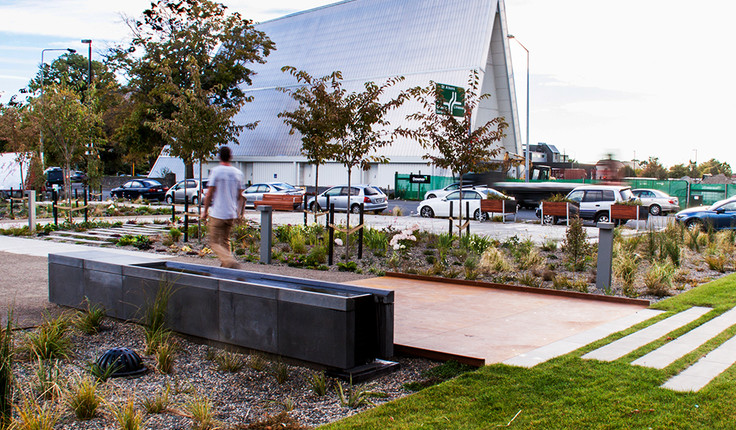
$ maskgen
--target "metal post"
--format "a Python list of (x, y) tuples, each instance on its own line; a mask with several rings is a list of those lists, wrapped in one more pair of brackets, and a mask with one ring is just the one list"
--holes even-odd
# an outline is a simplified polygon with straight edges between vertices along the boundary
[(172, 213), (171, 220), (172, 226), (175, 222), (175, 220), (176, 208), (175, 206), (176, 202), (175, 195), (175, 191), (172, 191)]
[(88, 224), (88, 189), (86, 185), (85, 185), (83, 189), (84, 205), (84, 222)]
[[(304, 216), (304, 226), (306, 227), (308, 223), (308, 218), (307, 209), (308, 211), (307, 202), (307, 194), (305, 193), (303, 197), (302, 208), (303, 206)], [(316, 199), (315, 197), (315, 201), (316, 203)]]
[(260, 246), (260, 262), (263, 264), (271, 264), (272, 258), (272, 206), (263, 205), (258, 207), (258, 209), (261, 213), (261, 229), (260, 233), (261, 237)]
[(334, 241), (334, 229), (332, 226), (334, 219), (334, 204), (329, 206), (329, 212), (327, 216), (328, 232), (328, 241), (329, 239), (328, 248), (328, 264), (329, 266), (333, 265)]
[(469, 203), (470, 202), (466, 201), (466, 235), (469, 236), (470, 234), (470, 226), (469, 219), (470, 221), (469, 207)]
[(55, 225), (58, 226), (58, 206), (57, 208), (58, 200), (58, 195), (56, 190), (52, 190), (52, 198), (53, 202), (52, 211)]
[(614, 228), (614, 224), (610, 222), (600, 222), (596, 225), (599, 229), (598, 252), (596, 283), (596, 287), (601, 290), (611, 289), (611, 281)]
[(34, 233), (36, 229), (36, 197), (35, 190), (27, 190), (26, 194), (28, 198), (28, 214), (29, 232)]
[(454, 206), (451, 201), (450, 203), (449, 214), (449, 235), (452, 236), (453, 224), (453, 208)]
[(11, 220), (14, 216), (14, 212), (13, 193), (13, 189), (11, 186), (10, 191), (10, 195), (9, 199), (10, 207), (10, 214)]
[(185, 190), (184, 199), (184, 243), (188, 242), (189, 225), (188, 212), (188, 197)]
[[(329, 229), (330, 224), (331, 220), (329, 215), (325, 217), (326, 221), (326, 225), (324, 226)], [(326, 207), (329, 211), (330, 205), (330, 197), (328, 194), (326, 197)], [(317, 201), (315, 198), (315, 205), (317, 205)]]
[(361, 227), (358, 233), (358, 259), (362, 259), (363, 247), (363, 240), (364, 228), (362, 227), (364, 222), (364, 203), (361, 203), (360, 206), (359, 224)]

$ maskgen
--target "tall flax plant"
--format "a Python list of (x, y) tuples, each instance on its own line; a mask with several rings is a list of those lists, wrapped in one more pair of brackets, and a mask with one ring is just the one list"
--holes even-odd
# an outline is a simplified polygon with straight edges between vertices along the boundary
[(12, 327), (12, 314), (9, 313), (5, 328), (0, 327), (0, 428), (5, 429), (10, 422), (12, 417), (13, 387), (13, 375), (12, 371), (14, 350), (13, 350)]
[(159, 345), (167, 340), (170, 334), (170, 330), (166, 327), (167, 311), (169, 300), (173, 292), (173, 282), (161, 279), (157, 293), (153, 302), (147, 304), (144, 311), (143, 324), (145, 329), (146, 347), (146, 354), (151, 354), (155, 352)]

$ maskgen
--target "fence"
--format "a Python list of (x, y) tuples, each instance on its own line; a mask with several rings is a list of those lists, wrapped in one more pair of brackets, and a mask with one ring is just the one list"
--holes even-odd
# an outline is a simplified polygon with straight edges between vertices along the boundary
[(458, 181), (458, 180), (452, 177), (436, 176), (430, 176), (430, 183), (422, 184), (414, 184), (410, 182), (410, 174), (402, 174), (396, 173), (394, 186), (395, 192), (395, 198), (407, 200), (424, 200), (424, 195), (427, 191), (444, 187)]

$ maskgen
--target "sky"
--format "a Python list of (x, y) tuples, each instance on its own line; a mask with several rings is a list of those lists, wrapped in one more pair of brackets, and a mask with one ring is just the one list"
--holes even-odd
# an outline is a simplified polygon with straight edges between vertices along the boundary
[[(736, 60), (731, 49), (736, 33), (732, 20), (736, 13), (736, 3), (719, 0), (686, 1), (682, 0), (619, 0), (615, 1), (567, 0), (505, 0), (508, 31), (530, 51), (530, 142), (547, 142), (580, 162), (593, 162), (610, 154), (621, 160), (657, 158), (666, 166), (716, 158), (736, 168), (736, 143), (730, 122), (736, 113)], [(71, 48), (86, 56), (87, 48), (81, 39), (92, 39), (93, 58), (97, 59), (111, 45), (129, 40), (129, 32), (121, 16), (138, 17), (150, 4), (150, 0), (0, 0), (0, 14), (3, 24), (0, 30), (0, 103), (5, 103), (34, 76), (40, 64), (42, 50)], [(258, 22), (334, 2), (323, 0), (219, 0), (230, 9)], [(511, 48), (522, 137), (525, 142), (526, 112), (526, 52), (512, 39)], [(65, 51), (45, 51), (43, 59), (47, 64)]]

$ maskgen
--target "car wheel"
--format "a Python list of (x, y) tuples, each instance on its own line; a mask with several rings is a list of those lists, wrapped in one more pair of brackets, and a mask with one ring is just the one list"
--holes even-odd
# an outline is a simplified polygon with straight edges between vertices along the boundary
[(315, 211), (315, 206), (317, 211), (320, 211), (321, 209), (319, 204), (314, 202), (309, 203), (308, 207), (309, 211)]
[(428, 206), (425, 206), (420, 209), (420, 214), (422, 217), (429, 218), (433, 218), (434, 216), (434, 212), (432, 208)]
[(487, 212), (481, 212), (480, 209), (476, 209), (474, 213), (474, 219), (478, 221), (484, 221), (488, 220), (488, 216), (489, 217)]
[(351, 212), (354, 214), (359, 214), (360, 212), (360, 205), (356, 204), (355, 204), (351, 206)]
[(686, 228), (690, 231), (702, 231), (703, 229), (703, 224), (700, 220), (696, 219), (690, 219), (692, 220), (688, 220), (685, 224)]
[(548, 215), (544, 215), (544, 217), (542, 221), (543, 224), (548, 224), (553, 225), (557, 224), (558, 219), (557, 218), (556, 216)]
[(662, 211), (660, 206), (655, 204), (652, 204), (649, 209), (649, 213), (654, 216), (656, 216), (660, 215)]
[(169, 195), (165, 197), (165, 200), (167, 204), (171, 204), (173, 203), (173, 199), (171, 195)]
[(374, 210), (374, 214), (378, 215), (379, 214), (383, 212), (383, 209), (378, 209), (380, 210)]
[(601, 212), (597, 214), (596, 213), (595, 220), (596, 224), (602, 222), (610, 222), (610, 217), (608, 213), (606, 212)]
[(436, 198), (436, 195), (434, 194), (430, 194), (428, 195), (427, 195), (426, 199), (429, 199)]
[(198, 198), (199, 197), (195, 196), (193, 198), (192, 196), (191, 204), (194, 205), (198, 205)]

